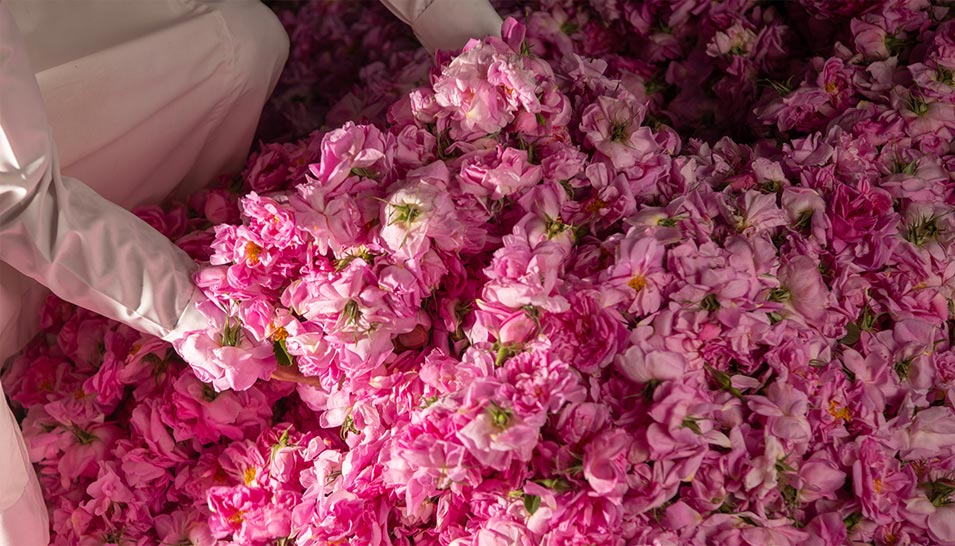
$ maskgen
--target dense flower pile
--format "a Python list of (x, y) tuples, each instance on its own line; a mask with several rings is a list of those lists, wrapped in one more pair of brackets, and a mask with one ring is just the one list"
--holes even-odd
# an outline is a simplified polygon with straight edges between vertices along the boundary
[(187, 207), (142, 211), (146, 218), (207, 264), (197, 277), (211, 326), (178, 344), (196, 375), (183, 366), (170, 346), (51, 299), (43, 314), (47, 337), (30, 346), (3, 379), (14, 402), (27, 409), (24, 429), (52, 508), (58, 543), (506, 545), (623, 544), (955, 544), (955, 259), (955, 8), (926, 1), (759, 3), (674, 2), (546, 2), (504, 25), (503, 38), (470, 43), (458, 56), (439, 54), (429, 82), (390, 106), (387, 125), (345, 125), (294, 144), (271, 144), (250, 159), (243, 196), (223, 189), (202, 192)]
[(388, 106), (402, 94), (426, 80), (431, 58), (419, 45), (409, 27), (396, 18), (378, 1), (315, 0), (307, 2), (292, 2), (279, 0), (271, 3), (289, 35), (291, 46), (288, 59), (276, 88), (263, 113), (258, 130), (259, 137), (267, 141), (286, 141), (302, 138), (321, 126), (335, 127), (347, 121), (384, 122)]

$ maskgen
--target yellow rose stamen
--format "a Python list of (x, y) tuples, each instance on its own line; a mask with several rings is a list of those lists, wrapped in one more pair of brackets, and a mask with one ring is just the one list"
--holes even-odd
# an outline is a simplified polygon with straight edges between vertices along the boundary
[(244, 251), (245, 251), (245, 257), (254, 265), (259, 263), (259, 257), (263, 248), (251, 241), (246, 244)]
[(837, 420), (841, 420), (847, 423), (851, 420), (851, 411), (846, 407), (841, 407), (837, 401), (831, 399), (828, 411), (831, 416)]
[(646, 285), (646, 278), (642, 275), (636, 275), (631, 278), (626, 284), (635, 291), (640, 292)]

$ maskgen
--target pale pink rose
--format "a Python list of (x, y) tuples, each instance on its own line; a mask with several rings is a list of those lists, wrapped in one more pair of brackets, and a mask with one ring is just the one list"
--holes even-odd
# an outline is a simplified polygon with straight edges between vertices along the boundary
[(176, 349), (190, 365), (199, 379), (212, 384), (217, 391), (229, 389), (242, 390), (249, 389), (258, 379), (268, 379), (277, 366), (271, 345), (264, 343), (256, 344), (249, 334), (242, 334), (240, 326), (239, 341), (235, 346), (225, 344), (221, 335), (217, 335), (218, 339), (205, 332), (195, 332), (187, 335), (176, 342)]
[(521, 417), (502, 407), (488, 406), (485, 410), (480, 412), (473, 420), (458, 431), (457, 436), (473, 456), (482, 464), (498, 470), (505, 470), (513, 460), (529, 461), (539, 438), (539, 427), (525, 423)]
[(753, 45), (756, 41), (757, 35), (742, 22), (737, 22), (725, 30), (716, 32), (712, 39), (706, 48), (706, 52), (709, 56), (718, 57), (724, 55), (739, 55), (746, 56), (750, 54)]
[(640, 237), (635, 228), (618, 245), (616, 264), (610, 268), (602, 275), (607, 287), (604, 291), (603, 305), (613, 305), (619, 303), (629, 312), (647, 315), (656, 312), (663, 303), (663, 292), (670, 277), (663, 266), (665, 248), (653, 237)]
[(598, 97), (597, 101), (584, 109), (581, 122), (581, 130), (585, 133), (587, 141), (608, 158), (617, 169), (629, 168), (656, 150), (657, 144), (649, 128), (641, 126), (645, 113), (645, 108), (625, 101), (608, 97)]

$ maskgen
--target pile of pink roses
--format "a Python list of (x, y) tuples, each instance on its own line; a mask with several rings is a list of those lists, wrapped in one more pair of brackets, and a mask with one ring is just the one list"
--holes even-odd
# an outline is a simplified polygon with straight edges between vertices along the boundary
[(288, 33), (291, 45), (288, 58), (276, 88), (265, 108), (258, 129), (258, 137), (267, 141), (286, 141), (299, 139), (321, 126), (337, 126), (349, 120), (383, 122), (388, 106), (401, 95), (425, 80), (431, 63), (428, 53), (419, 45), (410, 28), (391, 13), (379, 1), (315, 0), (303, 1), (277, 0), (272, 2), (273, 8)]
[[(202, 307), (210, 326), (177, 343), (195, 374), (186, 369), (170, 346), (51, 299), (42, 316), (48, 337), (31, 345), (2, 379), (14, 402), (25, 409), (24, 429), (51, 506), (58, 544), (444, 545), (685, 544), (955, 544), (955, 259), (955, 8), (927, 1), (787, 4), (779, 7), (743, 2), (548, 2), (503, 26), (503, 37), (471, 42), (458, 56), (439, 54), (429, 82), (390, 106), (387, 126), (347, 124), (297, 143), (271, 144), (250, 159), (243, 197), (221, 188), (196, 195), (188, 207), (149, 211), (148, 220), (206, 263), (195, 281), (211, 299)], [(275, 373), (300, 382), (268, 381)]]

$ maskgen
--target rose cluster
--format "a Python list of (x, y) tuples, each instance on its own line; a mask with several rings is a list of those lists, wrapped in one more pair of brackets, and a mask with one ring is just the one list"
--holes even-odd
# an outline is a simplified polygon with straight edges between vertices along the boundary
[(303, 0), (266, 0), (273, 8), (289, 35), (291, 49), (279, 81), (263, 112), (257, 132), (259, 138), (272, 142), (295, 140), (324, 125), (334, 127), (349, 120), (383, 122), (387, 107), (401, 95), (426, 79), (430, 62), (427, 52), (419, 45), (410, 28), (395, 17), (379, 1)]
[(51, 299), (42, 316), (49, 336), (32, 344), (3, 379), (15, 403), (25, 408), (24, 430), (53, 509), (54, 530), (63, 544), (383, 544), (398, 545), (955, 544), (955, 259), (955, 8), (925, 0), (832, 3), (810, 0), (778, 6), (749, 2), (607, 2), (544, 1), (503, 25), (502, 37), (470, 42), (457, 56), (439, 52), (428, 83), (405, 94), (388, 109), (385, 125), (346, 123), (300, 142), (268, 145), (250, 158), (241, 196), (222, 188), (197, 194), (186, 209), (152, 210), (147, 218), (205, 263), (195, 280), (210, 299), (201, 306), (210, 326), (177, 342), (186, 369), (170, 346)]

